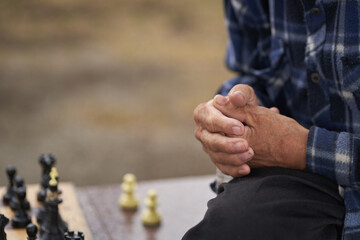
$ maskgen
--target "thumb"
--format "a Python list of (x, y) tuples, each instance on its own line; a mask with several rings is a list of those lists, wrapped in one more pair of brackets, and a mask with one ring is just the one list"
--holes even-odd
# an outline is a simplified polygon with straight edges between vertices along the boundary
[(270, 110), (274, 112), (279, 114), (280, 112), (280, 110), (276, 107), (271, 107)]
[(231, 90), (228, 95), (229, 96), (229, 100), (237, 107), (242, 107), (246, 105), (258, 106), (258, 100), (253, 89), (253, 88), (248, 85), (243, 84), (239, 84), (234, 86)]

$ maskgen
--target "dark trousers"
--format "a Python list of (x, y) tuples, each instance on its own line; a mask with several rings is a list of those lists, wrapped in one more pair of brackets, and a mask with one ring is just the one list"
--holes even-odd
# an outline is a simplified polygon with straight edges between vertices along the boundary
[(338, 185), (324, 177), (306, 172), (279, 168), (261, 168), (252, 170), (251, 174), (242, 178), (235, 179), (228, 183), (220, 186), (218, 196), (208, 202), (208, 209), (202, 221), (187, 232), (182, 240), (261, 240), (298, 240), (341, 240), (344, 214), (345, 210), (343, 200), (338, 192)]

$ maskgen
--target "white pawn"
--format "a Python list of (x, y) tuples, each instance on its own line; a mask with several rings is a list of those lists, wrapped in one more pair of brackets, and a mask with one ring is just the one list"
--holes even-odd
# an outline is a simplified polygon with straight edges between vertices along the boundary
[(161, 222), (161, 215), (157, 212), (156, 208), (158, 204), (157, 198), (157, 194), (155, 190), (154, 189), (150, 189), (147, 193), (147, 196), (144, 201), (147, 208), (143, 211), (141, 216), (143, 224), (146, 226), (155, 227), (155, 226), (159, 226)]
[(123, 183), (121, 185), (122, 193), (119, 199), (119, 203), (122, 209), (127, 210), (136, 210), (138, 207), (138, 200), (134, 194), (135, 189), (137, 188), (136, 179), (135, 175), (130, 173), (124, 175), (123, 179)]

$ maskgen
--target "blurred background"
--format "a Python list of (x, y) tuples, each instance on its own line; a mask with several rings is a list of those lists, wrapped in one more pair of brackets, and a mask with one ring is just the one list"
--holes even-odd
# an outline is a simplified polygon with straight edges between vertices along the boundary
[(198, 104), (211, 98), (220, 84), (232, 76), (224, 66), (224, 55), (226, 40), (222, 1), (116, 0), (99, 1), (95, 0), (12, 0), (0, 1), (0, 171), (0, 185), (7, 184), (5, 169), (10, 163), (18, 169), (18, 174), (24, 177), (27, 183), (39, 183), (41, 170), (37, 159), (41, 153), (55, 153), (61, 181), (71, 181), (78, 185), (98, 185), (112, 183), (120, 183), (123, 175), (128, 172), (134, 173), (139, 180), (157, 179), (210, 174), (215, 172), (214, 167), (193, 135), (193, 110)]

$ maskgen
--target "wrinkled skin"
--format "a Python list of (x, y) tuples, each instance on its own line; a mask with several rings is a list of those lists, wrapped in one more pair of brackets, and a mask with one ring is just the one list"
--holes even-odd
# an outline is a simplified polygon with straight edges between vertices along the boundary
[(235, 177), (239, 177), (249, 174), (251, 167), (280, 167), (304, 170), (306, 165), (306, 146), (308, 130), (292, 119), (280, 114), (278, 108), (272, 108), (268, 109), (257, 105), (258, 101), (254, 92), (250, 86), (240, 84), (235, 86), (226, 97), (218, 95), (206, 103), (201, 103), (194, 111), (194, 118), (196, 125), (194, 133), (196, 138), (202, 143), (204, 151), (209, 155), (213, 163), (224, 173)]

